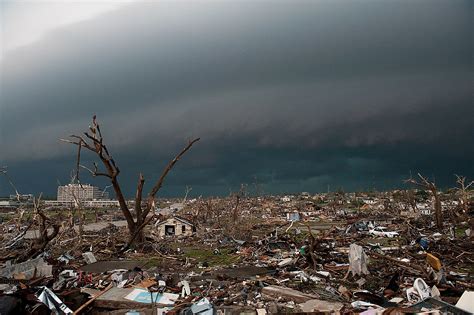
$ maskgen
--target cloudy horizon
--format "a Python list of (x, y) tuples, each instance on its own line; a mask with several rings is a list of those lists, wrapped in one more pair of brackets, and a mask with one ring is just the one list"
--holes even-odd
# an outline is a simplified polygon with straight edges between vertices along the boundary
[[(138, 173), (143, 172), (149, 184), (157, 178), (165, 165), (191, 138), (198, 137), (202, 139), (176, 166), (168, 178), (161, 196), (183, 196), (186, 186), (193, 187), (191, 195), (225, 195), (245, 184), (257, 183), (265, 193), (306, 191), (387, 189), (404, 186), (402, 180), (412, 173), (420, 172), (435, 180), (441, 187), (454, 186), (456, 174), (474, 177), (473, 154), (472, 42), (471, 1), (448, 1), (246, 1), (51, 1), (1, 1), (0, 116), (0, 166), (7, 165), (11, 176), (22, 193), (40, 193), (54, 197), (57, 183), (68, 183), (74, 165), (75, 148), (58, 140), (86, 130), (93, 115), (97, 115), (109, 148), (122, 170), (119, 179), (129, 197), (133, 196)], [(0, 196), (12, 191), (4, 178), (0, 178)], [(104, 187), (105, 182), (83, 175), (83, 181)], [(83, 162), (91, 164), (94, 156), (86, 155)]]

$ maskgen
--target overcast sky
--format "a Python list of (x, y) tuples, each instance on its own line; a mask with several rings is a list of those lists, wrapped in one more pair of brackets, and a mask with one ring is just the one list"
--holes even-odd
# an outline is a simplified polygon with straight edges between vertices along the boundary
[[(193, 187), (192, 194), (227, 194), (243, 183), (253, 185), (256, 181), (265, 192), (309, 191), (313, 192), (342, 187), (346, 190), (384, 189), (403, 186), (402, 181), (411, 172), (421, 172), (443, 186), (454, 185), (454, 173), (473, 177), (474, 112), (472, 88), (472, 1), (388, 1), (316, 1), (117, 1), (107, 0), (85, 1), (0, 1), (1, 46), (0, 67), (0, 165), (6, 165), (21, 192), (55, 194), (57, 183), (68, 183), (74, 165), (75, 149), (57, 140), (87, 129), (92, 115), (97, 114), (110, 149), (122, 170), (119, 178), (128, 195), (132, 196), (138, 173), (143, 172), (149, 183), (157, 177), (166, 163), (193, 137), (203, 138), (177, 165), (168, 180), (162, 195), (183, 195), (186, 185)], [(0, 178), (0, 195), (10, 192), (4, 178)], [(102, 186), (106, 183), (84, 176), (82, 180)], [(93, 157), (88, 155), (83, 162), (91, 162)]]

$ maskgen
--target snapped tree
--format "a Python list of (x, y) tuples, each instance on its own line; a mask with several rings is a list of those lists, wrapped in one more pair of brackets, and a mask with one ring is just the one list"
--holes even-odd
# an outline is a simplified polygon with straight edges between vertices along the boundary
[[(144, 227), (152, 221), (155, 217), (154, 211), (155, 197), (158, 192), (162, 187), (165, 179), (169, 172), (180, 159), (200, 138), (190, 140), (186, 146), (168, 163), (146, 197), (144, 204), (142, 206), (145, 179), (142, 173), (139, 174), (135, 197), (135, 220), (131, 210), (128, 206), (120, 185), (118, 178), (120, 170), (105, 144), (100, 128), (95, 115), (94, 115), (88, 132), (84, 132), (83, 136), (71, 135), (69, 139), (61, 139), (61, 141), (76, 145), (78, 149), (77, 153), (76, 172), (79, 181), (79, 169), (85, 169), (94, 177), (101, 176), (109, 179), (114, 190), (122, 212), (127, 222), (127, 226), (129, 231), (129, 238), (128, 243), (122, 248), (122, 252), (135, 243), (140, 243), (144, 241), (144, 235), (143, 231)], [(94, 153), (100, 160), (106, 171), (98, 171), (98, 163), (94, 163), (94, 168), (92, 169), (80, 164), (81, 153), (82, 147)]]
[(460, 197), (461, 207), (463, 214), (467, 213), (469, 209), (469, 190), (473, 188), (470, 187), (474, 184), (474, 181), (468, 182), (466, 182), (466, 177), (464, 176), (455, 175), (457, 180), (455, 181), (458, 185), (457, 191), (458, 190), (459, 191), (461, 196)]
[(434, 203), (435, 216), (436, 224), (439, 229), (443, 228), (441, 201), (439, 193), (435, 183), (428, 180), (420, 174), (418, 173), (419, 180), (417, 180), (411, 177), (409, 179), (405, 180), (406, 183), (410, 183), (416, 186), (423, 188), (423, 189), (431, 191), (432, 194), (434, 199), (433, 203)]

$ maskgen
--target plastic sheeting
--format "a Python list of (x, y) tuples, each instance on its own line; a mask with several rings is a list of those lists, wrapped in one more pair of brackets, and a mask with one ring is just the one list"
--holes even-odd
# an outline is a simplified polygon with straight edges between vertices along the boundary
[(349, 256), (349, 271), (354, 275), (369, 274), (369, 272), (367, 268), (368, 258), (364, 251), (362, 247), (356, 244), (352, 244), (350, 245)]

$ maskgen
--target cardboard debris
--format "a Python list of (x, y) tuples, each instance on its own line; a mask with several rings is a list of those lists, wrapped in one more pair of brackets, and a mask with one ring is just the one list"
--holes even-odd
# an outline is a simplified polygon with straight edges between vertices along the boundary
[(474, 314), (474, 291), (465, 291), (460, 298), (457, 303), (456, 306), (457, 307), (464, 310), (464, 311)]
[(146, 279), (144, 280), (137, 285), (137, 287), (144, 288), (145, 288), (145, 289), (153, 286), (157, 284), (157, 281), (153, 279)]
[(312, 299), (298, 305), (300, 306), (302, 311), (306, 313), (321, 312), (338, 312), (342, 309), (344, 305), (342, 303), (338, 302), (332, 302), (315, 299)]
[(431, 266), (434, 270), (439, 271), (441, 270), (442, 266), (441, 261), (437, 257), (430, 253), (427, 253), (426, 257), (427, 261)]

